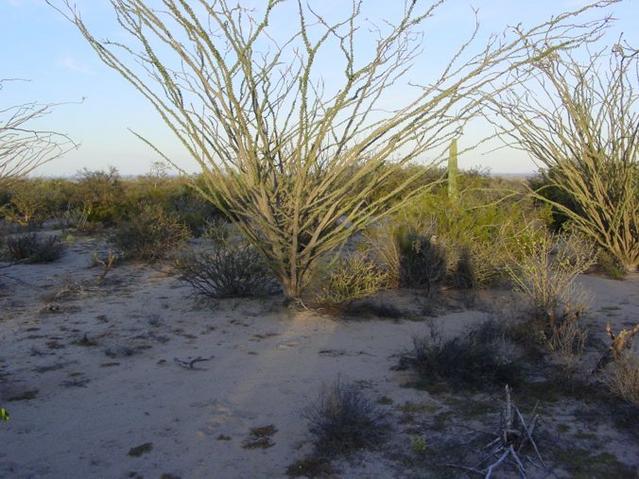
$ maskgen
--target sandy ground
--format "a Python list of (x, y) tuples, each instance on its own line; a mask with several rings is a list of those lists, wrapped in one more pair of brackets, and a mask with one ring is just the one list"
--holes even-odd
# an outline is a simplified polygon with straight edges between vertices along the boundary
[[(400, 418), (403, 410), (399, 405), (418, 404), (432, 400), (426, 392), (404, 387), (406, 373), (394, 371), (398, 354), (410, 347), (413, 335), (427, 333), (428, 321), (370, 319), (351, 322), (311, 312), (286, 310), (278, 299), (205, 301), (197, 297), (166, 268), (134, 265), (118, 266), (101, 286), (94, 284), (99, 270), (90, 267), (92, 253), (100, 244), (83, 238), (70, 247), (61, 261), (46, 265), (19, 265), (3, 270), (11, 279), (4, 279), (0, 294), (0, 404), (10, 410), (11, 420), (0, 425), (0, 478), (285, 478), (287, 466), (309, 453), (312, 446), (301, 412), (317, 395), (323, 385), (341, 376), (343, 380), (356, 381), (371, 399), (385, 398), (389, 415)], [(598, 331), (608, 319), (618, 326), (639, 319), (639, 277), (620, 282), (588, 276), (582, 281), (594, 294), (592, 325)], [(390, 452), (364, 453), (337, 463), (335, 477), (432, 477), (425, 468), (422, 476), (405, 460), (398, 460), (392, 450), (404, 444), (410, 456), (410, 427), (398, 423)], [(638, 444), (604, 423), (602, 441), (609, 444), (620, 462), (630, 468), (639, 466)], [(486, 312), (469, 310), (445, 313), (438, 320), (451, 335), (488, 316)], [(264, 448), (254, 443), (252, 428), (274, 426)], [(200, 357), (193, 371), (177, 363)], [(575, 417), (564, 410), (565, 422), (572, 425)]]

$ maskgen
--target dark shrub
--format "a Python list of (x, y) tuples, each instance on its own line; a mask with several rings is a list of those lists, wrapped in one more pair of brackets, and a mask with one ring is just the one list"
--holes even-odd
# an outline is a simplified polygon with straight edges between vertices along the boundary
[(413, 351), (402, 358), (401, 364), (410, 367), (416, 371), (421, 381), (428, 383), (445, 382), (455, 387), (465, 387), (482, 388), (488, 386), (502, 386), (506, 384), (513, 385), (518, 383), (519, 373), (514, 346), (507, 340), (504, 328), (496, 321), (488, 321), (461, 337), (445, 340), (433, 326), (429, 335), (413, 339)]
[(267, 294), (273, 287), (274, 283), (272, 274), (265, 264), (259, 252), (252, 246), (241, 244), (233, 246), (218, 244), (213, 251), (205, 251), (185, 253), (177, 259), (176, 264), (181, 279), (189, 284), (204, 295), (216, 298), (257, 296)]
[(400, 286), (411, 288), (424, 288), (429, 291), (444, 280), (447, 270), (447, 266), (446, 253), (443, 247), (437, 244), (428, 237), (412, 232), (408, 232), (400, 235), (398, 241), (400, 256), (399, 274)]
[(477, 285), (477, 281), (470, 251), (467, 247), (462, 249), (454, 270), (451, 275), (451, 282), (453, 286), (459, 289), (474, 289)]
[(309, 421), (309, 431), (315, 438), (315, 442), (318, 452), (326, 454), (339, 454), (374, 446), (383, 440), (387, 428), (382, 410), (374, 403), (367, 399), (355, 385), (342, 383), (339, 379), (331, 386), (325, 386), (316, 401), (304, 411), (304, 417)]
[(64, 249), (64, 244), (55, 236), (50, 236), (43, 238), (38, 237), (35, 233), (12, 237), (6, 238), (6, 256), (11, 261), (15, 261), (31, 263), (42, 263), (53, 262), (61, 257)]
[(189, 237), (188, 228), (181, 223), (173, 216), (164, 212), (161, 208), (146, 205), (142, 207), (138, 214), (133, 216), (130, 220), (122, 222), (117, 228), (110, 239), (116, 249), (120, 251), (123, 258), (128, 259), (135, 259), (147, 261), (154, 261), (162, 258), (182, 245)]

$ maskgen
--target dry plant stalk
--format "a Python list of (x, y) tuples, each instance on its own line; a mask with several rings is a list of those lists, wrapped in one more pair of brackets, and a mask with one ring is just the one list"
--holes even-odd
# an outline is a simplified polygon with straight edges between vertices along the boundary
[[(504, 408), (501, 415), (501, 426), (499, 432), (495, 434), (495, 438), (484, 447), (485, 455), (475, 467), (452, 464), (447, 464), (447, 466), (460, 469), (477, 474), (488, 479), (494, 477), (495, 470), (504, 465), (510, 465), (515, 468), (520, 477), (525, 478), (527, 474), (525, 464), (529, 463), (538, 467), (546, 467), (534, 438), (535, 433), (540, 417), (536, 412), (537, 406), (533, 410), (532, 417), (528, 423), (523, 414), (512, 400), (510, 387), (505, 385), (505, 399)], [(522, 450), (528, 447), (534, 452), (534, 458), (529, 455), (523, 455)]]
[(595, 373), (600, 371), (606, 367), (610, 362), (618, 362), (624, 360), (625, 353), (632, 348), (634, 338), (639, 332), (639, 323), (629, 329), (622, 329), (619, 333), (615, 334), (612, 329), (612, 327), (609, 322), (606, 326), (606, 332), (611, 340), (611, 344), (609, 348), (600, 359), (594, 371)]
[[(492, 109), (506, 124), (497, 123), (506, 142), (529, 152), (544, 170), (548, 185), (532, 194), (550, 204), (571, 220), (576, 227), (619, 261), (627, 271), (635, 271), (639, 265), (639, 110), (639, 51), (619, 43), (613, 46), (610, 57), (605, 51), (589, 54), (585, 61), (565, 51), (549, 55), (534, 63), (532, 81), (522, 81), (518, 87), (501, 93), (491, 98)], [(574, 207), (546, 198), (543, 189), (552, 187), (564, 192), (575, 203)], [(527, 69), (520, 74), (528, 76), (531, 72)]]
[[(55, 108), (55, 104), (41, 104), (33, 102), (10, 106), (0, 106), (0, 187), (6, 188), (16, 180), (25, 176), (41, 165), (58, 158), (71, 149), (78, 147), (68, 136), (56, 132), (32, 128), (31, 124), (41, 118), (46, 116)], [(11, 81), (16, 81), (11, 79), (0, 79), (0, 91)]]
[[(235, 222), (268, 262), (288, 298), (300, 297), (319, 258), (341, 246), (350, 236), (401, 205), (414, 194), (415, 174), (381, 197), (371, 200), (391, 179), (399, 168), (427, 153), (437, 162), (444, 158), (449, 143), (475, 115), (484, 98), (482, 94), (507, 72), (544, 58), (559, 49), (573, 48), (601, 34), (610, 19), (576, 24), (582, 12), (611, 5), (618, 0), (598, 1), (528, 29), (517, 27), (490, 38), (484, 47), (475, 48), (479, 24), (432, 83), (424, 85), (410, 84), (415, 96), (390, 112), (388, 106), (398, 102), (388, 91), (407, 75), (420, 52), (423, 38), (418, 29), (436, 13), (445, 0), (426, 5), (421, 0), (407, 0), (398, 22), (363, 28), (362, 0), (352, 0), (350, 12), (340, 20), (330, 20), (314, 10), (310, 3), (267, 0), (259, 13), (226, 0), (161, 0), (162, 9), (155, 9), (145, 0), (110, 0), (127, 40), (120, 42), (98, 40), (69, 0), (46, 0), (71, 20), (104, 63), (122, 75), (151, 103), (202, 170), (205, 185), (198, 190)], [(342, 75), (328, 84), (323, 81), (318, 60), (332, 45), (331, 62)], [(295, 20), (294, 32), (285, 39), (271, 26), (279, 12), (289, 25)], [(369, 58), (360, 58), (361, 44), (372, 44)], [(159, 153), (151, 142), (139, 136)], [(285, 10), (285, 4), (297, 11)]]

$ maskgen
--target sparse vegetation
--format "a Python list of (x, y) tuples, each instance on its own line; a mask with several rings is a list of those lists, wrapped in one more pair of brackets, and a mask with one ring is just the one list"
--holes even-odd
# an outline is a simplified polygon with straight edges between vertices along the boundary
[[(124, 77), (147, 99), (201, 171), (170, 176), (169, 166), (188, 168), (183, 155), (171, 150), (170, 157), (140, 136), (163, 159), (142, 176), (128, 176), (129, 168), (83, 169), (70, 178), (26, 177), (25, 173), (76, 146), (67, 137), (38, 128), (53, 105), (0, 107), (0, 400), (12, 407), (0, 411), (4, 440), (0, 477), (89, 473), (137, 478), (154, 472), (164, 478), (219, 476), (361, 477), (632, 476), (639, 461), (639, 368), (636, 288), (639, 253), (638, 85), (639, 51), (619, 40), (611, 53), (593, 53), (612, 21), (608, 7), (623, 0), (599, 0), (530, 28), (519, 25), (489, 37), (477, 28), (418, 82), (404, 82), (419, 63), (427, 22), (447, 0), (386, 2), (377, 24), (363, 1), (342, 2), (199, 0), (114, 0), (106, 3), (117, 15), (116, 41), (100, 41), (71, 0), (47, 0), (74, 25), (103, 62)], [(538, 177), (531, 179), (458, 168), (492, 138), (475, 138), (474, 123), (483, 118), (542, 164)], [(184, 454), (169, 473), (154, 466), (177, 446)], [(84, 425), (68, 440), (69, 425), (54, 416), (77, 418)], [(324, 385), (315, 399), (315, 384), (337, 376), (338, 380)], [(58, 261), (56, 265), (22, 265)]]

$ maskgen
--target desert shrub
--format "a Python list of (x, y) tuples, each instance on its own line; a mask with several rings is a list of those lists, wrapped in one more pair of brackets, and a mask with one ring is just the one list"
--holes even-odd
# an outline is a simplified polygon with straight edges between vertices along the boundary
[(44, 221), (60, 216), (68, 202), (69, 182), (65, 180), (49, 179), (23, 179), (13, 182), (9, 188), (5, 190), (0, 201), (0, 214), (6, 221), (24, 226), (40, 226)]
[(317, 302), (324, 305), (341, 305), (370, 296), (387, 286), (388, 282), (388, 273), (365, 255), (357, 253), (338, 260), (321, 279), (322, 286), (316, 298)]
[(109, 239), (115, 249), (119, 251), (124, 259), (135, 259), (147, 261), (154, 261), (163, 257), (168, 253), (175, 250), (189, 238), (189, 230), (173, 216), (164, 212), (161, 208), (145, 205), (130, 219), (119, 224)]
[(633, 404), (639, 406), (639, 360), (634, 356), (627, 355), (614, 362), (609, 366), (605, 380), (608, 387), (612, 393)]
[(339, 378), (333, 385), (324, 387), (316, 401), (309, 406), (304, 412), (304, 416), (309, 424), (309, 430), (315, 439), (315, 444), (318, 451), (325, 454), (342, 454), (369, 447), (374, 446), (383, 440), (387, 426), (384, 420), (384, 413), (375, 403), (371, 401), (353, 384), (345, 384)]
[(536, 242), (524, 245), (519, 255), (511, 254), (511, 262), (506, 269), (515, 288), (523, 295), (528, 304), (531, 314), (537, 318), (542, 318), (552, 323), (556, 318), (564, 316), (566, 311), (577, 311), (585, 309), (587, 301), (584, 291), (576, 285), (576, 279), (593, 264), (595, 255), (592, 246), (574, 234), (543, 234)]
[(474, 289), (477, 285), (477, 280), (475, 272), (475, 268), (470, 250), (469, 248), (463, 248), (460, 254), (454, 269), (450, 275), (450, 280), (453, 286), (459, 289)]
[(538, 335), (544, 342), (548, 349), (558, 357), (565, 368), (572, 369), (583, 354), (588, 336), (588, 332), (582, 324), (580, 320), (580, 316), (578, 312), (564, 312), (563, 316), (555, 320), (553, 324), (539, 325), (540, 329)]
[(517, 361), (518, 355), (516, 348), (508, 339), (506, 330), (500, 323), (491, 320), (484, 323), (462, 336), (444, 340), (436, 327), (432, 326), (428, 335), (414, 338), (412, 351), (404, 355), (400, 362), (402, 367), (411, 367), (424, 383), (445, 382), (455, 387), (469, 387), (478, 388), (508, 384), (513, 385), (519, 383), (520, 369)]
[(184, 253), (177, 258), (176, 267), (180, 275), (180, 279), (188, 283), (200, 293), (210, 297), (219, 298), (260, 296), (269, 293), (273, 288), (273, 276), (259, 252), (252, 246), (242, 243), (218, 243), (212, 250)]
[(193, 235), (200, 235), (205, 227), (207, 221), (220, 215), (219, 210), (206, 200), (192, 187), (187, 179), (181, 178), (162, 177), (149, 175), (123, 182), (125, 194), (125, 203), (122, 208), (121, 219), (130, 219), (136, 210), (136, 205), (143, 204), (151, 204), (163, 209), (166, 213), (175, 217), (181, 223), (187, 226)]
[(581, 323), (581, 318), (588, 307), (588, 298), (584, 290), (575, 283), (578, 275), (584, 272), (594, 263), (594, 247), (575, 234), (554, 234), (548, 233), (539, 237), (539, 241), (524, 246), (518, 255), (511, 255), (512, 261), (507, 270), (516, 290), (522, 294), (526, 303), (524, 308), (529, 317), (528, 325), (532, 337), (545, 346), (568, 366), (572, 366), (583, 352), (588, 333)]
[(71, 200), (71, 205), (81, 209), (86, 213), (88, 222), (102, 222), (109, 225), (114, 224), (120, 219), (125, 208), (126, 197), (122, 180), (117, 170), (112, 167), (105, 171), (100, 170), (92, 171), (85, 169), (78, 174)]
[(421, 235), (414, 231), (400, 232), (398, 240), (400, 254), (399, 271), (400, 286), (411, 288), (424, 288), (429, 291), (445, 279), (447, 271), (446, 251), (444, 247), (435, 242), (433, 238), (426, 235)]
[(64, 249), (64, 244), (55, 236), (40, 237), (34, 233), (30, 233), (6, 238), (5, 242), (6, 258), (11, 261), (31, 263), (44, 263), (56, 261), (62, 256)]
[(600, 251), (597, 257), (597, 265), (600, 271), (604, 273), (607, 276), (612, 279), (621, 280), (626, 277), (627, 272), (621, 263), (614, 256), (609, 253), (605, 251)]

